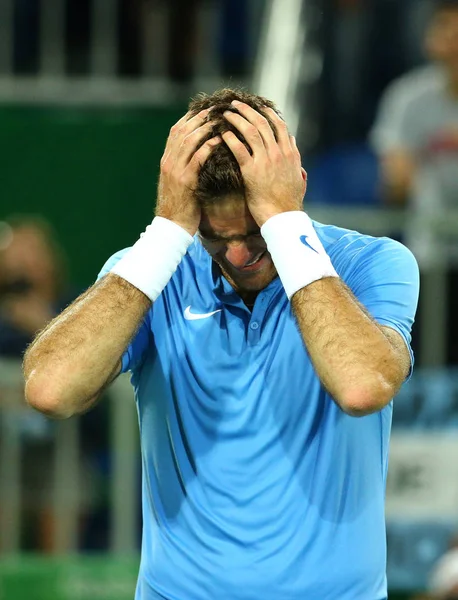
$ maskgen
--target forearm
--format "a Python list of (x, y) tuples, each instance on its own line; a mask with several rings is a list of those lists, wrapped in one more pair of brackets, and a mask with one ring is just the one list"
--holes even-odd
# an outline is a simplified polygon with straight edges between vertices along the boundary
[(341, 280), (333, 276), (315, 282), (299, 290), (292, 298), (292, 307), (307, 349), (318, 375), (324, 386), (343, 410), (354, 415), (364, 415), (381, 409), (391, 400), (405, 374), (396, 355), (396, 351), (380, 327), (375, 323)]
[(82, 412), (87, 408), (92, 398), (100, 392), (114, 373), (122, 355), (138, 329), (152, 301), (132, 285), (115, 275), (108, 274), (79, 298), (41, 332), (26, 352), (24, 360), (25, 388), (27, 401), (37, 409), (54, 416), (63, 417)]

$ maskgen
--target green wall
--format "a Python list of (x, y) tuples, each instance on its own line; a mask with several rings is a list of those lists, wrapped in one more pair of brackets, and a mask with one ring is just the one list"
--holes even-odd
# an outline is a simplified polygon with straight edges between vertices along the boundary
[[(90, 599), (107, 600), (132, 600), (138, 569), (138, 557), (124, 558), (116, 558), (105, 556), (83, 556), (63, 558), (25, 555), (0, 561), (0, 598), (11, 600), (84, 600)], [(389, 600), (408, 600), (412, 598), (411, 594), (389, 593)]]
[(0, 220), (11, 213), (40, 213), (49, 219), (56, 229), (60, 241), (68, 254), (72, 281), (79, 286), (87, 286), (93, 281), (104, 262), (116, 250), (132, 244), (151, 219), (153, 214), (158, 167), (169, 129), (185, 111), (179, 107), (143, 109), (67, 109), (2, 107), (0, 111)]

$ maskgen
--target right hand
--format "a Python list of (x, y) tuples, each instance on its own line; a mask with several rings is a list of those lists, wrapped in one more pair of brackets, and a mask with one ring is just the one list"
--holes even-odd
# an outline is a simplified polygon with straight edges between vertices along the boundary
[(169, 219), (177, 224), (194, 236), (200, 224), (201, 212), (194, 195), (198, 176), (201, 167), (205, 162), (215, 146), (222, 142), (219, 136), (211, 138), (196, 151), (196, 149), (211, 132), (213, 123), (206, 121), (210, 109), (206, 109), (191, 118), (189, 112), (172, 127), (161, 162), (161, 166), (156, 209), (156, 215)]

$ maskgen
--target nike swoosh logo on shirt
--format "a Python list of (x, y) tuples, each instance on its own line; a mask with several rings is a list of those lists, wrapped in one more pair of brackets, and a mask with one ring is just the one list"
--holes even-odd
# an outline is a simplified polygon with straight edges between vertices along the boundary
[(222, 311), (222, 309), (219, 309), (209, 313), (192, 313), (191, 310), (191, 305), (185, 309), (184, 314), (185, 319), (190, 321), (195, 320), (205, 319), (210, 317)]

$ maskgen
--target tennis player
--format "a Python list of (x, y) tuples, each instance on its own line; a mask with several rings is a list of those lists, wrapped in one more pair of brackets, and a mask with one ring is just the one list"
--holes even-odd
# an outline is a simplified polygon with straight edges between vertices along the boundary
[(37, 336), (25, 355), (26, 398), (30, 404), (48, 415), (63, 418), (86, 411), (116, 374), (131, 370), (139, 416), (143, 467), (143, 542), (136, 600), (381, 600), (387, 598), (384, 496), (393, 398), (412, 370), (410, 332), (416, 309), (419, 285), (418, 267), (411, 253), (399, 243), (312, 221), (302, 207), (307, 179), (294, 138), (270, 101), (247, 93), (227, 89), (192, 100), (189, 111), (171, 130), (162, 160), (155, 218), (132, 248), (116, 253), (105, 266), (98, 281)]

